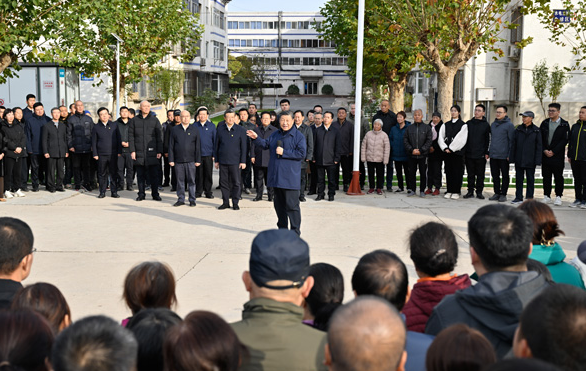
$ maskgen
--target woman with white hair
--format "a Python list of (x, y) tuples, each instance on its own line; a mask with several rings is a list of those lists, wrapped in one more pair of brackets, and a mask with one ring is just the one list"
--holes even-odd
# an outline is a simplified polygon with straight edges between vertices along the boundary
[[(361, 151), (361, 160), (367, 164), (369, 182), (370, 186), (368, 194), (373, 194), (376, 186), (377, 194), (381, 195), (384, 182), (384, 174), (385, 168), (389, 161), (390, 153), (390, 143), (388, 135), (382, 131), (382, 127), (383, 123), (381, 119), (376, 119), (373, 124), (373, 129), (366, 134), (362, 142)], [(375, 173), (376, 175), (376, 182), (375, 179)]]

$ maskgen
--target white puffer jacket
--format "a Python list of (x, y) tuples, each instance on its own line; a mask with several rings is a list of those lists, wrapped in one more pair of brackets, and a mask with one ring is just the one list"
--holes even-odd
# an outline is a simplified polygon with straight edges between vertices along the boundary
[(377, 131), (371, 130), (365, 136), (361, 148), (361, 161), (384, 163), (385, 165), (389, 163), (390, 149), (390, 143), (388, 135), (382, 130)]

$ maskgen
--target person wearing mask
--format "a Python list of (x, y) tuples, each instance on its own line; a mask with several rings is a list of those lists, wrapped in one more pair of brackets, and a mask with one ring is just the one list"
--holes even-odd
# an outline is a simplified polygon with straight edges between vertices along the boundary
[(213, 166), (215, 155), (216, 127), (208, 118), (209, 113), (207, 108), (203, 106), (198, 108), (197, 113), (197, 122), (193, 124), (199, 129), (199, 133), (201, 149), (201, 165), (196, 168), (196, 198), (201, 197), (205, 194), (206, 199), (213, 199), (214, 197), (212, 192), (213, 174)]
[(423, 114), (421, 109), (416, 109), (413, 114), (414, 116), (414, 123), (408, 126), (405, 132), (404, 139), (404, 146), (409, 158), (408, 168), (409, 170), (407, 182), (408, 192), (408, 196), (416, 196), (416, 176), (417, 168), (419, 168), (420, 178), (420, 197), (425, 197), (426, 177), (427, 174), (426, 167), (427, 156), (432, 143), (432, 131), (430, 126), (423, 123)]
[[(264, 185), (268, 185), (268, 170), (270, 155), (270, 150), (255, 144), (253, 140), (251, 152), (251, 161), (255, 169), (255, 174), (256, 196), (252, 201), (261, 201), (264, 191)], [(264, 111), (261, 115), (261, 126), (254, 130), (258, 137), (266, 140), (278, 130), (270, 124), (270, 114)], [(272, 203), (274, 194), (272, 187), (267, 187), (268, 201)]]
[[(317, 166), (315, 161), (310, 161), (309, 165), (310, 171), (310, 185), (308, 195), (315, 195), (317, 191), (317, 183), (318, 179), (317, 172)], [(314, 145), (316, 140), (315, 137), (317, 129), (323, 124), (323, 114), (320, 112), (314, 112), (314, 122), (312, 126), (309, 127), (313, 130), (312, 131), (314, 139)]]
[(575, 201), (569, 207), (579, 207), (586, 210), (586, 106), (582, 106), (579, 112), (579, 120), (572, 126), (569, 139), (568, 152), (568, 159), (571, 165), (574, 180), (575, 196)]
[(337, 166), (340, 160), (341, 155), (339, 134), (339, 130), (332, 126), (333, 118), (333, 113), (328, 111), (323, 114), (323, 124), (316, 129), (314, 145), (314, 162), (317, 168), (317, 196), (316, 201), (323, 200), (325, 195), (325, 180), (327, 172), (328, 184), (328, 201), (334, 201), (336, 190), (336, 185), (339, 181), (339, 172), (337, 172)]
[(314, 147), (313, 133), (310, 127), (304, 124), (304, 116), (302, 110), (297, 110), (294, 114), (294, 124), (297, 130), (305, 137), (306, 143), (306, 157), (301, 163), (301, 170), (300, 189), (299, 202), (306, 202), (305, 193), (307, 182), (307, 171), (308, 165), (313, 159), (313, 145)]
[(437, 196), (440, 194), (440, 190), (442, 186), (442, 168), (444, 155), (439, 145), (438, 141), (440, 129), (443, 125), (443, 121), (441, 119), (441, 114), (438, 112), (433, 112), (430, 124), (429, 124), (432, 130), (432, 145), (430, 148), (430, 152), (428, 159), (427, 189), (425, 193), (426, 195), (430, 194), (433, 196)]
[(407, 127), (412, 124), (406, 120), (406, 114), (403, 110), (396, 114), (397, 125), (393, 126), (389, 134), (389, 137), (391, 149), (391, 158), (390, 160), (395, 162), (394, 166), (397, 174), (397, 184), (398, 186), (394, 193), (399, 193), (404, 191), (404, 181), (408, 182), (409, 171), (408, 168), (408, 162), (409, 158), (405, 149), (404, 136)]
[(513, 143), (515, 127), (507, 115), (507, 107), (502, 105), (496, 106), (495, 120), (491, 126), (491, 139), (489, 147), (489, 154), (491, 174), (494, 186), (494, 195), (489, 198), (490, 201), (506, 202), (510, 178), (509, 177), (509, 156)]
[(94, 125), (92, 118), (84, 113), (84, 103), (79, 100), (75, 102), (75, 108), (76, 112), (68, 118), (68, 142), (69, 150), (72, 154), (72, 162), (76, 192), (82, 190), (86, 191), (92, 191), (90, 175), (91, 171), (92, 132)]
[(534, 192), (535, 170), (536, 166), (541, 165), (542, 151), (542, 141), (540, 129), (533, 124), (534, 113), (531, 111), (526, 111), (521, 114), (522, 118), (522, 124), (517, 127), (515, 131), (512, 149), (510, 155), (510, 162), (515, 164), (516, 176), (516, 196), (512, 203), (519, 204), (523, 202), (523, 186), (525, 175), (527, 178), (527, 184), (526, 199), (533, 199)]
[(46, 123), (52, 121), (45, 114), (44, 108), (42, 103), (38, 102), (33, 105), (34, 112), (26, 121), (27, 146), (26, 147), (28, 152), (31, 165), (31, 170), (32, 192), (39, 192), (39, 184), (45, 182), (45, 174), (46, 163), (45, 158), (42, 153), (42, 129)]
[[(373, 130), (368, 132), (362, 142), (361, 149), (361, 158), (362, 162), (366, 162), (368, 170), (370, 187), (368, 194), (374, 193), (375, 189), (378, 195), (382, 195), (382, 190), (384, 182), (384, 168), (388, 163), (390, 155), (390, 144), (388, 135), (382, 131), (382, 120), (378, 119), (373, 123)], [(375, 173), (376, 175), (376, 182), (375, 179)]]
[(126, 190), (133, 191), (133, 184), (134, 174), (133, 163), (130, 152), (129, 145), (129, 125), (131, 121), (129, 110), (126, 106), (120, 107), (120, 117), (117, 121), (118, 128), (120, 133), (122, 152), (118, 158), (118, 165), (117, 163), (118, 172), (117, 181), (119, 190), (124, 190), (124, 181), (126, 178)]
[[(372, 122), (377, 119), (381, 119), (383, 121), (383, 125), (382, 130), (388, 135), (390, 134), (391, 128), (397, 124), (397, 118), (396, 114), (392, 111), (390, 111), (390, 104), (389, 100), (383, 99), (380, 104), (380, 109), (373, 117)], [(387, 191), (392, 191), (393, 171), (393, 161), (389, 161), (386, 170), (387, 176)]]
[(485, 106), (481, 104), (475, 105), (474, 117), (466, 123), (468, 130), (467, 144), (465, 148), (465, 159), (467, 175), (468, 191), (464, 198), (466, 199), (474, 197), (474, 190), (478, 199), (484, 199), (483, 192), (487, 159), (490, 140), (490, 126), (485, 117)]
[(42, 130), (42, 151), (47, 162), (46, 183), (46, 190), (52, 193), (56, 191), (64, 192), (63, 184), (64, 168), (64, 159), (69, 156), (67, 148), (67, 128), (60, 120), (60, 112), (58, 107), (51, 109), (52, 121), (46, 123)]
[(560, 117), (561, 104), (557, 103), (551, 103), (548, 107), (548, 113), (549, 119), (544, 120), (541, 124), (540, 129), (542, 136), (543, 149), (542, 168), (544, 197), (543, 202), (547, 203), (551, 202), (552, 178), (552, 174), (555, 181), (555, 199), (553, 204), (557, 206), (561, 206), (564, 187), (564, 177), (563, 177), (565, 153), (565, 148), (568, 142), (570, 127), (568, 122)]
[(21, 183), (20, 179), (21, 163), (24, 159), (24, 155), (26, 143), (26, 137), (23, 126), (16, 120), (13, 109), (6, 109), (4, 113), (1, 125), (0, 135), (3, 136), (4, 146), (3, 151), (4, 171), (4, 195), (0, 192), (0, 198), (25, 197), (25, 195), (20, 188)]
[(437, 139), (440, 147), (444, 153), (444, 158), (446, 166), (446, 174), (447, 192), (444, 198), (459, 199), (463, 180), (464, 166), (463, 150), (466, 144), (468, 136), (468, 126), (460, 117), (461, 109), (457, 104), (450, 108), (451, 120), (443, 124)]
[(99, 119), (92, 133), (92, 151), (95, 159), (98, 163), (99, 185), (99, 194), (98, 198), (104, 198), (107, 188), (109, 174), (111, 179), (110, 185), (111, 197), (115, 198), (119, 198), (116, 177), (118, 170), (117, 166), (118, 162), (118, 157), (122, 152), (122, 142), (120, 133), (117, 122), (112, 122), (109, 118), (109, 110), (102, 106), (98, 111)]

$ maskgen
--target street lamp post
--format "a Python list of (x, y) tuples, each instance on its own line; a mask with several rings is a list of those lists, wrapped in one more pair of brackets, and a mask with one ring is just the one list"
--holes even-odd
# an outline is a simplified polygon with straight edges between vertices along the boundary
[(116, 111), (115, 115), (112, 116), (114, 117), (119, 113), (120, 107), (120, 45), (123, 41), (120, 37), (113, 33), (110, 34), (115, 38), (117, 42), (116, 49), (116, 66), (117, 70), (116, 75), (116, 98), (117, 96), (116, 103)]

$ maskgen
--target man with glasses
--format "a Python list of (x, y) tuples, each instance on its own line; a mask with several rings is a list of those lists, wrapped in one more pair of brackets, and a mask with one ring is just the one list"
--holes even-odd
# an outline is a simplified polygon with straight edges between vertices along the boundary
[(561, 206), (564, 187), (564, 181), (563, 174), (565, 162), (565, 148), (568, 142), (570, 127), (568, 122), (560, 117), (561, 104), (557, 103), (551, 103), (548, 107), (548, 118), (541, 123), (540, 129), (542, 137), (543, 150), (542, 165), (543, 186), (544, 194), (543, 202), (547, 203), (551, 203), (552, 174), (555, 180), (555, 191), (556, 197), (553, 205)]
[(490, 167), (493, 180), (495, 194), (488, 199), (492, 201), (506, 202), (506, 197), (509, 185), (509, 156), (513, 143), (515, 127), (507, 115), (507, 106), (499, 105), (496, 109), (496, 118), (491, 127), (491, 140), (489, 148)]

